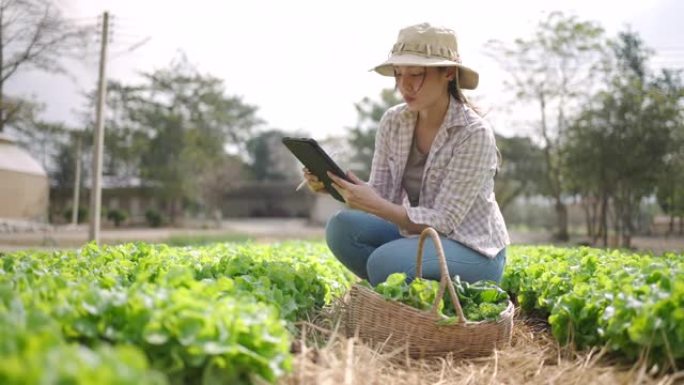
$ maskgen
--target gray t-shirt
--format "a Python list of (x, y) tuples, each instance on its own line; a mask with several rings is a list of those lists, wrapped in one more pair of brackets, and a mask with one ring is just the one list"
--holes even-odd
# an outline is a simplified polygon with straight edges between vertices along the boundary
[(421, 153), (419, 149), (414, 135), (410, 152), (405, 169), (402, 181), (402, 187), (406, 190), (411, 206), (418, 206), (424, 168), (428, 154)]

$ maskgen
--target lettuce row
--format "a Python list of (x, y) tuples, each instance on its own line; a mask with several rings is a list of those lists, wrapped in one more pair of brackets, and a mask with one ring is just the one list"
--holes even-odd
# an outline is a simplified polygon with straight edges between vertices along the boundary
[(669, 253), (658, 256), (613, 250), (609, 251), (585, 247), (574, 248), (515, 246), (510, 249), (508, 262), (501, 286), (516, 296), (522, 309), (528, 312), (538, 312), (548, 317), (554, 336), (562, 343), (572, 343), (579, 348), (594, 346), (606, 346), (612, 351), (632, 360), (647, 352), (651, 360), (664, 366), (679, 367), (684, 360), (684, 255)]
[[(13, 295), (7, 300), (17, 302), (28, 311), (43, 314), (55, 324), (56, 334), (69, 346), (97, 349), (134, 345), (149, 362), (151, 368), (165, 374), (171, 383), (248, 383), (254, 375), (273, 382), (283, 373), (291, 369), (289, 346), (293, 321), (300, 319), (345, 292), (353, 278), (329, 253), (323, 244), (287, 242), (278, 245), (230, 244), (178, 248), (140, 243), (99, 247), (91, 243), (76, 251), (62, 252), (20, 252), (0, 256), (0, 286)], [(0, 324), (1, 332), (11, 333), (10, 326)]]

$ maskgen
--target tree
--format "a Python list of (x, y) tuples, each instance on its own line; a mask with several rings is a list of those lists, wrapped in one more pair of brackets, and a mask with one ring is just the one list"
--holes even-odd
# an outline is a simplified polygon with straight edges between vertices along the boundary
[[(154, 130), (142, 125), (137, 114), (146, 103), (145, 86), (137, 85), (126, 85), (117, 81), (109, 81), (107, 88), (105, 127), (105, 137), (106, 149), (103, 159), (103, 174), (121, 185), (125, 185), (131, 181), (141, 178), (141, 155), (145, 153), (149, 145), (150, 136), (154, 135)], [(86, 131), (90, 137), (94, 131), (95, 123), (89, 120), (93, 114), (88, 112), (86, 122), (88, 128)], [(96, 95), (94, 91), (88, 98), (89, 102), (88, 111), (95, 111)]]
[(354, 169), (358, 171), (357, 174), (362, 180), (367, 180), (370, 174), (370, 170), (374, 151), (375, 138), (379, 123), (385, 111), (389, 108), (402, 102), (398, 96), (394, 89), (385, 89), (381, 91), (379, 101), (373, 100), (367, 97), (355, 104), (358, 117), (358, 121), (356, 126), (349, 129), (349, 143), (353, 150), (351, 160)]
[(292, 155), (282, 143), (282, 138), (288, 136), (297, 137), (302, 135), (295, 133), (289, 134), (280, 130), (268, 130), (257, 135), (251, 138), (247, 141), (246, 147), (249, 159), (250, 170), (253, 178), (258, 181), (274, 180), (281, 181), (301, 179), (302, 174), (301, 170), (301, 166), (297, 159)]
[(652, 80), (647, 64), (651, 52), (636, 33), (628, 31), (620, 33), (612, 46), (616, 60), (615, 73), (612, 79), (610, 95), (606, 95), (607, 100), (614, 101), (617, 108), (609, 123), (616, 134), (615, 144), (618, 152), (621, 155), (614, 195), (615, 231), (623, 247), (631, 247), (631, 237), (634, 232), (634, 219), (638, 214), (641, 200), (654, 192), (660, 174), (665, 167), (663, 153), (668, 153), (671, 149), (671, 116), (663, 108), (664, 99), (662, 92)]
[[(609, 68), (607, 89), (596, 94), (591, 103), (587, 105), (574, 123), (570, 125), (564, 146), (568, 177), (573, 183), (575, 191), (583, 196), (588, 210), (588, 234), (595, 240), (602, 237), (604, 245), (608, 244), (608, 216), (612, 213), (613, 230), (622, 247), (630, 247), (635, 222), (643, 199), (653, 194), (659, 180), (664, 181), (672, 176), (663, 174), (663, 170), (668, 170), (666, 160), (680, 149), (673, 142), (673, 128), (681, 124), (681, 96), (674, 97), (676, 85), (673, 80), (652, 80), (647, 64), (650, 53), (637, 34), (627, 31), (619, 34), (617, 39), (612, 43), (612, 62)], [(664, 89), (663, 84), (670, 84), (670, 90)]]
[(545, 171), (544, 155), (540, 147), (535, 145), (529, 137), (516, 136), (510, 137), (505, 137), (497, 135), (496, 140), (502, 156), (502, 163), (499, 171), (495, 179), (495, 193), (499, 206), (502, 211), (519, 196), (524, 195), (529, 196), (541, 193)]
[(76, 175), (76, 168), (77, 156), (81, 155), (79, 161), (81, 163), (80, 170), (81, 175), (79, 184), (89, 176), (89, 172), (88, 167), (83, 167), (86, 163), (83, 159), (83, 149), (77, 150), (79, 140), (81, 146), (86, 141), (82, 132), (70, 131), (70, 135), (67, 141), (61, 142), (57, 145), (56, 155), (53, 159), (53, 171), (50, 175), (51, 184), (60, 189), (71, 189), (75, 187)]
[(228, 147), (234, 147), (243, 151), (253, 128), (262, 123), (256, 115), (256, 107), (243, 103), (240, 98), (225, 95), (223, 81), (210, 75), (201, 74), (182, 56), (172, 62), (168, 68), (142, 74), (143, 83), (135, 85), (114, 84), (108, 95), (108, 130), (105, 168), (108, 172), (123, 178), (139, 177), (143, 182), (158, 187), (158, 193), (167, 203), (168, 215), (173, 223), (184, 202), (195, 202), (202, 199), (202, 180), (207, 170), (221, 163), (226, 156)]
[(212, 215), (215, 221), (217, 227), (221, 228), (223, 199), (226, 193), (240, 185), (245, 178), (245, 172), (242, 161), (238, 157), (225, 155), (217, 159), (213, 160), (211, 165), (202, 172), (198, 179), (200, 201), (203, 205)]
[(608, 94), (605, 92), (600, 94), (593, 103), (587, 106), (568, 128), (563, 150), (566, 168), (565, 173), (569, 191), (581, 197), (581, 204), (585, 212), (587, 235), (595, 245), (599, 238), (603, 240), (603, 245), (608, 246), (608, 213), (610, 202), (616, 183), (619, 154), (616, 153), (617, 149), (613, 144), (613, 133), (605, 121), (611, 112), (608, 99), (601, 102), (602, 95)]
[(40, 113), (44, 110), (44, 106), (34, 101), (28, 100), (22, 100), (22, 108), (12, 115), (11, 120), (11, 130), (15, 137), (18, 144), (29, 152), (38, 160), (49, 175), (52, 182), (54, 182), (52, 177), (61, 171), (56, 165), (60, 154), (64, 145), (69, 142), (69, 135), (70, 129), (63, 124), (44, 121), (39, 118)]
[(499, 41), (488, 42), (489, 53), (506, 69), (510, 76), (507, 84), (520, 102), (536, 103), (539, 113), (537, 129), (544, 156), (548, 194), (554, 200), (557, 219), (556, 238), (562, 241), (569, 238), (567, 227), (567, 210), (564, 200), (566, 184), (563, 178), (560, 149), (568, 124), (568, 118), (586, 97), (593, 83), (594, 70), (602, 65), (603, 39), (603, 29), (593, 22), (579, 21), (575, 16), (566, 16), (559, 12), (551, 12), (547, 18), (539, 23), (533, 36), (528, 39), (517, 39), (511, 44), (507, 45)]
[(92, 32), (92, 27), (79, 27), (65, 19), (51, 0), (0, 0), (0, 132), (3, 132), (7, 123), (11, 122), (25, 104), (20, 100), (14, 99), (14, 104), (4, 93), (4, 84), (21, 69), (28, 68), (54, 72), (63, 72), (64, 68), (60, 60), (86, 45), (88, 33)]
[(662, 98), (658, 106), (671, 124), (670, 150), (663, 156), (665, 164), (657, 185), (657, 200), (663, 211), (670, 216), (668, 234), (674, 234), (675, 218), (679, 217), (679, 235), (684, 234), (684, 83), (682, 79), (681, 72), (664, 69), (654, 82), (655, 88), (662, 91), (655, 95)]

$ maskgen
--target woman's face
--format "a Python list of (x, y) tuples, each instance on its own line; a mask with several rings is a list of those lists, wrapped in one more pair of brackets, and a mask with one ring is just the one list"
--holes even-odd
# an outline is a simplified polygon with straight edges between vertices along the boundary
[(441, 69), (433, 67), (407, 66), (395, 66), (394, 70), (396, 85), (402, 95), (410, 110), (417, 111), (424, 110), (436, 104), (444, 95), (448, 95), (447, 86), (449, 81), (453, 76), (453, 71)]

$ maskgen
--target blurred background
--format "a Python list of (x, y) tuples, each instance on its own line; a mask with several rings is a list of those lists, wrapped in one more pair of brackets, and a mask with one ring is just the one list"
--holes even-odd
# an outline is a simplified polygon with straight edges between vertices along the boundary
[(468, 94), (495, 130), (503, 161), (496, 179), (496, 196), (515, 243), (552, 243), (661, 250), (684, 248), (684, 55), (683, 3), (677, 0), (625, 1), (482, 1), (470, 3), (437, 0), (316, 2), (298, 1), (176, 1), (0, 0), (0, 250), (28, 247), (73, 247), (88, 241), (93, 210), (95, 135), (100, 101), (103, 133), (100, 221), (102, 243), (140, 240), (181, 244), (217, 240), (305, 238), (322, 239), (325, 220), (341, 206), (329, 197), (295, 190), (301, 179), (301, 166), (279, 141), (284, 136), (315, 137), (342, 167), (368, 177), (376, 127), (384, 110), (400, 102), (392, 80), (368, 71), (387, 57), (400, 28), (425, 21), (455, 29), (463, 62), (480, 73), (480, 87)]

